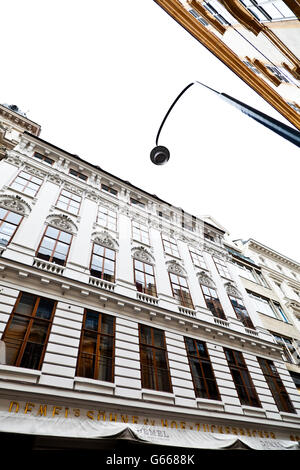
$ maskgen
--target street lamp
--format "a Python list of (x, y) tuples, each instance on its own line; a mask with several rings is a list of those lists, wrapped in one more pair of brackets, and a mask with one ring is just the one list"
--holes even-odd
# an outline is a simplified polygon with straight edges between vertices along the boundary
[(219, 92), (204, 84), (198, 81), (196, 81), (187, 85), (176, 98), (167, 112), (159, 128), (156, 138), (156, 145), (152, 150), (150, 154), (150, 158), (153, 163), (157, 165), (162, 165), (168, 162), (170, 155), (169, 150), (164, 146), (158, 145), (158, 142), (161, 131), (164, 124), (171, 111), (177, 102), (188, 89), (195, 84), (198, 84), (212, 91), (224, 100), (237, 108), (250, 117), (297, 146), (300, 147), (300, 132), (290, 127), (254, 108), (230, 96), (225, 93)]

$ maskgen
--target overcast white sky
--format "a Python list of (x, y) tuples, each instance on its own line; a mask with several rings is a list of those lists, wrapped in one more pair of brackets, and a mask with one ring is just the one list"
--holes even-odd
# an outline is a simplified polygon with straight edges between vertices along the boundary
[(152, 0), (117, 0), (111, 1), (87, 0), (12, 0), (2, 3), (0, 36), (2, 71), (1, 75), (0, 102), (18, 105), (32, 120), (42, 125), (40, 137), (114, 174), (186, 211), (198, 216), (209, 214), (227, 228), (233, 238), (253, 238), (300, 262), (299, 183), (300, 158), (299, 149), (246, 116), (200, 86), (193, 86), (176, 105), (161, 133), (159, 144), (167, 146), (171, 152), (170, 162), (162, 167), (153, 166), (149, 157), (160, 124), (167, 110), (180, 91), (189, 83), (198, 80), (221, 92), (225, 92), (285, 122), (273, 109), (173, 20)]

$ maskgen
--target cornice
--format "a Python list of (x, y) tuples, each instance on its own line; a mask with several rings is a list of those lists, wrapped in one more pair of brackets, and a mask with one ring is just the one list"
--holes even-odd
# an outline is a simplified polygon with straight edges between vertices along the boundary
[(16, 285), (17, 279), (28, 288), (37, 289), (36, 283), (32, 285), (31, 279), (40, 280), (45, 295), (49, 286), (54, 286), (56, 292), (49, 291), (47, 295), (55, 296), (57, 300), (72, 302), (80, 306), (88, 304), (87, 298), (94, 304), (95, 300), (102, 310), (116, 311), (117, 308), (120, 313), (133, 317), (136, 321), (141, 320), (153, 323), (165, 329), (167, 324), (171, 329), (178, 330), (184, 335), (188, 332), (209, 341), (217, 342), (221, 345), (230, 345), (242, 350), (256, 354), (260, 350), (261, 355), (267, 355), (279, 359), (281, 351), (281, 347), (270, 341), (226, 327), (221, 324), (206, 321), (183, 313), (172, 311), (154, 304), (150, 304), (115, 292), (115, 290), (106, 290), (81, 281), (75, 280), (63, 275), (56, 275), (51, 272), (41, 270), (38, 268), (5, 258), (0, 258), (0, 270), (4, 281)]
[(249, 248), (254, 248), (257, 252), (266, 254), (267, 255), (271, 258), (277, 261), (279, 261), (283, 263), (288, 265), (289, 267), (293, 267), (296, 271), (300, 273), (300, 264), (276, 252), (270, 248), (267, 247), (262, 245), (254, 240), (249, 240), (248, 243), (249, 244)]

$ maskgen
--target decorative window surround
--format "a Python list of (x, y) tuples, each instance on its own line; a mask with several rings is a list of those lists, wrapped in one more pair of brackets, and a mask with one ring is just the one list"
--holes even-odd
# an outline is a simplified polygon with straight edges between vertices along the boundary
[(199, 409), (224, 412), (225, 408), (224, 404), (218, 400), (214, 400), (201, 398), (196, 398), (196, 401), (198, 409)]
[(74, 389), (83, 392), (89, 392), (113, 395), (115, 390), (115, 384), (109, 382), (81, 377), (75, 377), (74, 380)]
[(7, 365), (0, 364), (0, 379), (17, 381), (29, 383), (37, 383), (42, 373), (39, 370), (29, 369), (18, 367)]
[(173, 393), (166, 392), (153, 390), (149, 389), (142, 389), (142, 396), (143, 400), (149, 401), (160, 402), (170, 404), (174, 404), (175, 402), (175, 394)]

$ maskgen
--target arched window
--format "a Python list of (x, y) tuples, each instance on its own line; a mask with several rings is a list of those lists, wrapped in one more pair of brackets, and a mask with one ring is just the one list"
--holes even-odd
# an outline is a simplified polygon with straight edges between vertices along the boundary
[(117, 242), (105, 231), (97, 233), (94, 233), (92, 237), (93, 241), (92, 251), (90, 265), (90, 272), (92, 276), (101, 279), (111, 282), (115, 282), (116, 262), (116, 256)]

